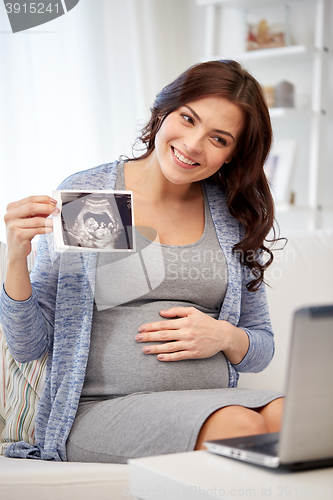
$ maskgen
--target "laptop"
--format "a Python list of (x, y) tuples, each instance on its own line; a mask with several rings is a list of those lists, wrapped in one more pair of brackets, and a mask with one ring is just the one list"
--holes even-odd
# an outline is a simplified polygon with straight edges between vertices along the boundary
[(255, 464), (272, 468), (283, 468), (291, 470), (302, 470), (329, 466), (333, 466), (333, 304), (324, 306), (306, 307), (296, 310), (294, 314), (286, 382), (285, 403), (281, 432), (212, 441), (208, 441), (204, 443), (208, 451), (228, 457)]

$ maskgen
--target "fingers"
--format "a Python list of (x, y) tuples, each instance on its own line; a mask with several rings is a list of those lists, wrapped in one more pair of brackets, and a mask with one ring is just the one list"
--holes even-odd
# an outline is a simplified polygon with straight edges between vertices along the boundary
[(196, 308), (192, 307), (173, 307), (168, 309), (159, 311), (162, 316), (170, 318), (173, 317), (179, 317), (179, 318), (188, 316), (188, 315), (198, 311)]
[(190, 351), (184, 350), (183, 351), (179, 351), (169, 354), (158, 354), (156, 358), (160, 361), (166, 362), (175, 361), (179, 361), (189, 359), (195, 359), (195, 356)]
[(174, 320), (162, 321), (151, 323), (147, 323), (139, 327), (138, 330), (140, 333), (147, 332), (162, 332), (165, 330), (173, 330), (181, 328), (183, 322), (182, 322), (178, 320), (182, 318), (178, 318)]
[(4, 218), (7, 225), (7, 223), (14, 219), (28, 218), (36, 216), (40, 216), (47, 217), (53, 213), (55, 209), (57, 203), (54, 199), (47, 196), (34, 196), (27, 198), (11, 203), (7, 207), (7, 212)]
[[(181, 335), (179, 335), (181, 326), (181, 319), (171, 320), (165, 322), (158, 322), (147, 324), (139, 328), (139, 332), (135, 338), (137, 342), (147, 343), (148, 342), (167, 342), (164, 344), (150, 345), (142, 347), (145, 354), (153, 354), (158, 355), (158, 360), (168, 360), (162, 357), (167, 353), (174, 353), (180, 351), (181, 349), (185, 349), (185, 343), (181, 341)], [(164, 330), (162, 329), (168, 327), (169, 328)]]
[(57, 201), (50, 197), (45, 195), (35, 195), (37, 196), (32, 196), (13, 202), (9, 203), (7, 207), (7, 211), (15, 209), (21, 206), (26, 205), (30, 203), (38, 203), (51, 204), (55, 206), (57, 203)]
[(170, 330), (160, 330), (147, 332), (143, 331), (143, 332), (137, 334), (135, 338), (138, 342), (153, 342), (157, 341), (162, 342), (168, 342), (176, 340), (180, 340), (181, 336), (180, 334), (179, 336), (179, 329), (174, 329)]
[(20, 219), (20, 218), (13, 220), (13, 224), (10, 220), (7, 224), (8, 229), (12, 226), (16, 228), (23, 229), (27, 229), (44, 228), (44, 227), (48, 228), (52, 228), (53, 226), (53, 221), (51, 218), (32, 216), (34, 217), (24, 218)]
[[(184, 323), (183, 319), (178, 319), (165, 322), (170, 327), (172, 323), (176, 328), (167, 330), (159, 329), (155, 331), (143, 331), (137, 334), (135, 338), (139, 343), (162, 342), (166, 342), (161, 344), (145, 345), (142, 350), (146, 354), (153, 354), (157, 355), (157, 359), (161, 361), (176, 361), (184, 359), (189, 359), (198, 358), (199, 352), (196, 347), (196, 342), (191, 333), (185, 328), (183, 328)], [(150, 323), (150, 328), (154, 329), (157, 325), (164, 326), (164, 322)]]
[(53, 220), (48, 218), (52, 214), (60, 213), (56, 206), (56, 200), (47, 196), (32, 196), (9, 204), (7, 208), (7, 212), (4, 218), (7, 230), (7, 234), (8, 254), (13, 258), (23, 259), (31, 252), (31, 240), (36, 236), (52, 232), (53, 228)]
[(152, 345), (146, 346), (142, 349), (145, 354), (161, 354), (172, 353), (186, 349), (186, 346), (184, 342), (178, 341), (174, 341), (176, 342), (169, 342), (165, 344)]
[[(160, 315), (172, 318), (177, 318), (164, 321), (142, 324), (138, 329), (139, 333), (134, 338), (139, 342), (145, 343), (150, 342), (167, 342), (164, 344), (152, 345), (143, 347), (143, 352), (147, 354), (157, 354), (159, 360), (168, 361), (183, 359), (188, 359), (193, 356), (188, 353), (189, 342), (193, 339), (187, 328), (187, 316), (194, 311), (198, 311), (192, 307), (174, 307), (169, 309), (160, 311)], [(172, 355), (168, 353), (173, 353)]]
[(170, 342), (166, 344), (145, 346), (142, 351), (146, 354), (153, 354), (157, 355), (157, 359), (161, 361), (178, 361), (188, 359), (193, 359), (197, 357), (197, 352), (188, 350), (184, 342), (179, 341), (177, 342)]
[(159, 311), (161, 315), (170, 318), (178, 318), (174, 320), (162, 321), (151, 323), (147, 323), (140, 326), (138, 330), (139, 332), (158, 331), (168, 329), (177, 329), (182, 327), (183, 323), (179, 322), (178, 319), (185, 318), (190, 315), (197, 313), (201, 314), (196, 308), (192, 307), (173, 307), (168, 309)]

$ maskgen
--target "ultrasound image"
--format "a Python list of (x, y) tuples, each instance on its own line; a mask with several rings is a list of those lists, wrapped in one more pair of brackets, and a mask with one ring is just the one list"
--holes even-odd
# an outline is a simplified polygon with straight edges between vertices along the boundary
[(62, 219), (63, 237), (65, 245), (87, 248), (109, 250), (119, 248), (129, 249), (133, 248), (131, 206), (131, 197), (129, 194), (103, 193), (82, 193), (62, 192), (62, 210), (61, 215)]

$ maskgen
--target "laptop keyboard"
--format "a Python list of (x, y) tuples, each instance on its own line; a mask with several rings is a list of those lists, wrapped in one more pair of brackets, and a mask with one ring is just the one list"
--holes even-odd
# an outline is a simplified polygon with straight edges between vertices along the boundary
[(279, 441), (277, 438), (276, 440), (268, 442), (262, 443), (255, 443), (253, 442), (241, 444), (240, 443), (239, 448), (246, 449), (260, 453), (272, 456), (277, 456), (278, 454), (278, 445)]

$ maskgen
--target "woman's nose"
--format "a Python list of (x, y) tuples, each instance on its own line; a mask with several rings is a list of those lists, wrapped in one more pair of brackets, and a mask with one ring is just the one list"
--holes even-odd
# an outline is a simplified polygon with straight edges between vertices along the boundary
[(192, 152), (199, 153), (202, 151), (203, 143), (203, 138), (201, 133), (193, 130), (184, 137), (184, 144), (188, 151), (188, 152)]

